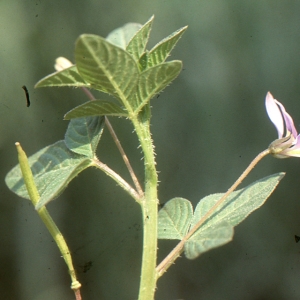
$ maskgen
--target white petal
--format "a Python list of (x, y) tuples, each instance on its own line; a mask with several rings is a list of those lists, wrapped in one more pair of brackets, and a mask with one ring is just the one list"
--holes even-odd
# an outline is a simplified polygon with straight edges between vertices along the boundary
[(266, 96), (265, 103), (266, 109), (269, 117), (272, 122), (275, 126), (278, 132), (278, 138), (282, 138), (284, 133), (284, 121), (280, 110), (278, 106), (275, 101), (275, 100), (270, 92), (268, 92)]

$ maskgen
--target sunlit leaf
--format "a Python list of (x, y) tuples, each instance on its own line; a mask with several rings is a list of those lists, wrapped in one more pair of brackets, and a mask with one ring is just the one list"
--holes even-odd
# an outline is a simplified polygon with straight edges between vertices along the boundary
[(68, 128), (65, 135), (65, 141), (66, 145), (69, 149), (75, 153), (84, 155), (92, 159), (95, 155), (96, 148), (99, 142), (101, 135), (103, 131), (104, 123), (104, 117), (95, 116), (97, 117), (86, 117), (74, 119), (70, 121)]
[(138, 63), (140, 71), (142, 72), (143, 71), (147, 68), (148, 60), (148, 56), (149, 52), (147, 49), (142, 55), (139, 60), (139, 63)]
[(173, 198), (167, 202), (159, 212), (158, 217), (158, 239), (178, 239), (180, 240), (187, 234), (193, 214), (193, 208), (191, 202), (183, 198)]
[(110, 43), (104, 39), (98, 36), (84, 34), (79, 37), (76, 43), (75, 56), (77, 68), (81, 76), (95, 88), (101, 91), (106, 92), (120, 99), (126, 107), (128, 96), (135, 90), (138, 80), (138, 67), (132, 56), (124, 50)]
[(149, 37), (154, 17), (153, 15), (146, 24), (145, 23), (133, 37), (130, 41), (126, 49), (134, 58), (137, 62), (143, 53), (147, 44)]
[(75, 65), (71, 67), (58, 72), (53, 73), (45, 77), (36, 83), (35, 88), (44, 87), (55, 87), (53, 86), (60, 87), (66, 86), (83, 87), (90, 87), (90, 84), (85, 81), (79, 74)]
[(149, 102), (151, 98), (152, 98), (161, 91), (169, 84), (178, 76), (180, 72), (183, 64), (179, 61), (171, 61), (169, 62), (163, 63), (154, 67), (148, 69), (141, 73), (140, 76), (138, 88), (138, 93), (132, 96), (130, 103), (133, 108), (138, 112), (143, 106)]
[(147, 67), (151, 67), (162, 63), (166, 60), (170, 53), (173, 49), (178, 41), (181, 37), (187, 28), (187, 26), (176, 31), (167, 37), (157, 44), (154, 48), (149, 51), (147, 61)]
[(76, 107), (67, 113), (64, 117), (64, 119), (69, 120), (69, 119), (78, 118), (86, 116), (105, 116), (103, 115), (114, 116), (125, 117), (127, 116), (127, 112), (117, 104), (114, 103), (110, 101), (102, 100), (93, 100), (95, 101), (90, 101)]
[[(59, 141), (52, 145), (46, 147), (29, 157), (28, 161), (31, 168), (38, 191), (41, 197), (36, 208), (39, 209), (50, 201), (54, 199), (67, 187), (68, 183), (82, 171), (91, 165), (91, 159), (73, 152), (67, 148), (64, 141)], [(29, 198), (19, 165), (16, 165), (7, 175), (5, 179), (7, 186), (15, 193), (19, 196), (28, 199)]]

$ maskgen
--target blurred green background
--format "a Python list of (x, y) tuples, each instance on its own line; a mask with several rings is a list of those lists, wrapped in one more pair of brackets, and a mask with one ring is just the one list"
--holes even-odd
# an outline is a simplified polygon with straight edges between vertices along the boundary
[[(68, 123), (62, 120), (64, 113), (87, 99), (79, 89), (58, 88), (33, 90), (34, 84), (44, 76), (52, 73), (55, 57), (64, 56), (72, 60), (75, 40), (81, 33), (91, 33), (105, 36), (114, 29), (128, 22), (145, 23), (154, 13), (155, 19), (148, 48), (182, 26), (190, 26), (173, 52), (171, 59), (181, 59), (185, 67), (178, 78), (159, 97), (152, 100), (153, 112), (152, 127), (157, 156), (157, 166), (159, 173), (159, 199), (164, 202), (175, 196), (187, 198), (195, 204), (207, 194), (226, 191), (253, 158), (278, 136), (266, 114), (263, 99), (270, 90), (293, 117), (297, 128), (300, 124), (300, 1), (182, 0), (117, 0), (71, 0), (60, 1), (30, 0), (1, 0), (0, 5), (0, 160), (1, 166), (0, 197), (0, 296), (6, 300), (74, 299), (66, 267), (54, 243), (29, 202), (19, 198), (9, 191), (4, 183), (5, 174), (18, 162), (14, 145), (18, 140), (29, 155), (63, 138)], [(179, 259), (158, 282), (156, 300), (277, 299), (300, 299), (300, 244), (295, 243), (294, 234), (300, 235), (300, 159), (278, 160), (268, 156), (259, 164), (243, 185), (281, 170), (288, 173), (268, 202), (236, 228), (234, 239), (231, 243), (206, 253), (195, 260)], [(83, 286), (82, 291), (83, 299), (136, 299), (138, 291), (142, 233), (139, 207), (108, 178), (94, 169), (88, 169), (75, 179), (64, 193), (48, 207), (66, 238), (73, 253), (74, 263)], [(143, 178), (143, 168), (137, 140), (128, 121), (116, 118), (111, 121), (138, 175)], [(109, 135), (106, 131), (101, 139), (98, 154), (102, 160), (128, 179), (126, 170)], [(159, 241), (159, 262), (176, 243), (171, 241)], [(27, 109), (23, 85), (28, 87), (32, 105)], [(92, 267), (85, 273), (84, 265), (92, 261)]]

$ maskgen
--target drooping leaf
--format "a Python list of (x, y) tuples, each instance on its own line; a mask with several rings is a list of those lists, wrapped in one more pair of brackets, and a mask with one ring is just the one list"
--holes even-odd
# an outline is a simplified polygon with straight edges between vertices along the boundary
[(58, 72), (53, 73), (43, 78), (39, 81), (36, 83), (35, 88), (44, 87), (55, 87), (53, 86), (60, 87), (66, 86), (83, 87), (90, 87), (90, 84), (85, 81), (80, 75), (77, 70), (76, 65)]
[(141, 24), (137, 23), (127, 23), (127, 24), (112, 31), (106, 38), (106, 40), (112, 44), (121, 48), (125, 50), (127, 45), (135, 34), (142, 26)]
[(97, 116), (95, 117), (87, 117), (77, 118), (70, 121), (68, 128), (65, 135), (65, 141), (66, 145), (70, 150), (74, 152), (88, 157), (92, 159), (94, 158), (96, 149), (100, 139), (103, 129), (105, 122), (104, 117)]
[(99, 36), (84, 34), (79, 37), (76, 43), (75, 52), (76, 65), (80, 75), (96, 89), (110, 94), (120, 99), (125, 107), (128, 106), (127, 99), (130, 94), (135, 90), (138, 80), (138, 67), (132, 56), (124, 50), (110, 43)]
[[(73, 152), (67, 148), (64, 141), (59, 141), (52, 145), (46, 147), (29, 157), (28, 161), (31, 168), (38, 191), (41, 197), (36, 207), (38, 209), (45, 205), (50, 201), (56, 198), (67, 186), (70, 181), (82, 171), (91, 165), (91, 159)], [(7, 186), (15, 193), (19, 196), (28, 199), (29, 198), (19, 165), (16, 165), (7, 175), (5, 179)]]
[(153, 67), (146, 70), (140, 74), (138, 89), (138, 93), (134, 94), (130, 99), (130, 103), (136, 112), (139, 112), (143, 106), (149, 102), (151, 98), (152, 98), (161, 91), (169, 84), (178, 76), (180, 72), (183, 64), (179, 61), (170, 61)]
[(147, 23), (143, 25), (133, 37), (130, 41), (126, 48), (127, 51), (133, 56), (136, 61), (138, 61), (140, 57), (143, 53), (147, 44), (149, 37), (154, 17), (155, 16), (152, 16)]
[(187, 234), (193, 214), (193, 208), (191, 202), (183, 198), (174, 198), (169, 200), (159, 212), (158, 219), (158, 239), (178, 239), (180, 240)]
[(157, 44), (154, 48), (149, 51), (147, 61), (147, 67), (151, 67), (162, 63), (166, 60), (170, 53), (173, 49), (178, 41), (181, 37), (187, 28), (187, 26), (184, 27), (176, 31), (167, 37)]
[(128, 116), (126, 110), (122, 108), (118, 105), (110, 101), (102, 100), (94, 100), (85, 103), (76, 107), (67, 113), (64, 117), (65, 121), (66, 120), (88, 116), (105, 116), (103, 115), (114, 116), (124, 117)]

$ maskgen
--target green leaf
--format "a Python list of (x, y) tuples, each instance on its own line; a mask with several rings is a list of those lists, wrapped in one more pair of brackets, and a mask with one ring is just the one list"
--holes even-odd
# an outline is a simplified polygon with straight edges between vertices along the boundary
[(229, 225), (225, 222), (221, 222), (212, 227), (206, 227), (205, 229), (199, 230), (186, 242), (184, 248), (185, 256), (189, 259), (193, 259), (197, 258), (201, 254), (209, 250), (223, 245), (231, 241), (233, 237), (234, 232), (233, 227)]
[(60, 87), (66, 86), (85, 87), (90, 87), (90, 84), (85, 81), (80, 75), (77, 70), (76, 65), (58, 72), (53, 73), (45, 77), (36, 83), (35, 88), (44, 87), (51, 87), (55, 86)]
[(148, 69), (140, 74), (138, 89), (138, 93), (133, 94), (130, 100), (131, 107), (133, 107), (136, 112), (139, 112), (143, 106), (149, 102), (151, 98), (152, 98), (161, 91), (176, 78), (179, 74), (181, 70), (182, 66), (182, 61), (171, 61), (169, 62), (163, 63), (154, 67)]
[[(33, 155), (28, 159), (38, 191), (41, 197), (35, 209), (39, 209), (50, 201), (57, 197), (67, 187), (68, 183), (82, 171), (93, 164), (92, 163), (91, 159), (81, 155), (79, 155), (69, 150), (66, 146), (64, 141), (59, 141), (52, 145), (45, 147)], [(29, 198), (19, 165), (16, 165), (7, 175), (5, 179), (7, 186), (15, 193), (19, 196), (28, 199)]]
[(81, 76), (96, 89), (110, 94), (120, 99), (128, 110), (129, 109), (127, 101), (128, 96), (132, 94), (136, 87), (138, 80), (138, 67), (132, 56), (122, 49), (110, 43), (104, 39), (98, 36), (84, 34), (79, 37), (76, 43), (75, 56), (77, 68)]
[(160, 42), (153, 48), (149, 51), (148, 56), (147, 63), (148, 67), (151, 67), (160, 64), (166, 60), (170, 53), (173, 49), (178, 41), (181, 37), (187, 28), (187, 26), (184, 27), (176, 31), (164, 39)]
[(147, 49), (142, 55), (139, 60), (139, 63), (138, 63), (140, 71), (142, 72), (142, 71), (146, 70), (148, 62), (148, 56), (149, 52)]
[(123, 26), (114, 30), (107, 36), (106, 40), (112, 44), (121, 48), (125, 50), (127, 45), (135, 34), (142, 26), (141, 24), (137, 23), (128, 23)]
[(159, 212), (158, 215), (158, 239), (178, 239), (180, 240), (187, 234), (193, 214), (193, 208), (191, 202), (183, 198), (174, 198), (169, 200)]
[(124, 117), (128, 116), (126, 110), (122, 108), (118, 105), (110, 101), (102, 100), (94, 100), (85, 103), (76, 107), (67, 113), (64, 117), (65, 121), (66, 120), (83, 117), (88, 116), (105, 116), (103, 115), (114, 116)]
[(149, 37), (154, 17), (155, 16), (152, 16), (147, 23), (142, 26), (139, 30), (133, 37), (126, 48), (127, 52), (128, 52), (133, 56), (136, 61), (138, 61), (140, 57), (143, 53), (147, 44)]
[[(262, 205), (267, 199), (276, 187), (285, 174), (286, 173), (277, 173), (259, 180), (242, 189), (241, 189), (230, 194), (224, 202), (218, 208), (214, 214), (210, 217), (204, 223), (189, 240), (185, 245), (185, 255), (190, 259), (195, 258), (205, 251), (215, 247), (217, 247), (231, 241), (232, 237), (230, 227), (234, 227), (244, 220), (247, 216)], [(220, 193), (210, 195), (200, 200), (195, 210), (193, 218), (191, 222), (191, 229), (197, 223), (224, 194)]]
[[(213, 226), (213, 224), (221, 221), (225, 221), (232, 226), (236, 226), (246, 218), (252, 212), (262, 206), (276, 187), (281, 179), (284, 177), (285, 173), (278, 173), (263, 178), (251, 184), (244, 188), (231, 193), (224, 202), (217, 210), (203, 225), (203, 227), (208, 226)], [(200, 201), (195, 210), (194, 217), (192, 221), (191, 226), (197, 223), (200, 218), (224, 195), (221, 193), (220, 193), (207, 196)]]
[[(233, 227), (237, 225), (241, 222), (251, 213), (262, 205), (274, 190), (285, 173), (277, 173), (259, 180), (242, 189), (231, 193), (221, 205), (217, 209), (200, 227), (189, 239), (185, 244), (184, 249), (186, 257), (190, 259), (194, 259), (204, 252), (227, 243), (232, 240), (233, 234)], [(181, 240), (186, 234), (186, 230), (190, 230), (196, 225), (224, 194), (220, 193), (207, 196), (198, 203), (193, 216), (187, 207), (191, 205), (188, 200), (177, 198), (171, 200), (159, 211), (158, 218), (158, 237), (162, 239), (177, 239)]]
[(84, 117), (71, 120), (65, 135), (65, 142), (67, 147), (72, 151), (78, 154), (81, 154), (90, 158), (93, 159), (95, 155), (95, 152), (101, 136), (105, 122), (104, 117)]

